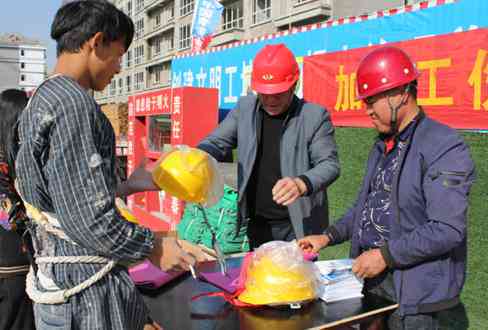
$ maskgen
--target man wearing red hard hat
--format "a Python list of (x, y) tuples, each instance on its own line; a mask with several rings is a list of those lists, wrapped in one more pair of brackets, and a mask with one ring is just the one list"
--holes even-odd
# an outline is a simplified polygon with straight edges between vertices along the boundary
[(400, 304), (399, 308), (385, 320), (389, 329), (438, 329), (440, 312), (445, 311), (459, 304), (459, 297), (465, 280), (466, 262), (466, 221), (469, 191), (474, 179), (474, 166), (468, 148), (456, 131), (429, 118), (417, 104), (417, 80), (419, 74), (409, 56), (399, 48), (382, 47), (373, 51), (363, 58), (357, 70), (357, 87), (359, 98), (366, 104), (366, 110), (379, 134), (368, 159), (366, 173), (357, 201), (351, 209), (322, 235), (308, 236), (298, 242), (304, 250), (317, 251), (322, 248), (351, 240), (351, 257), (355, 259), (352, 270), (358, 276), (365, 279), (365, 290)]
[(339, 175), (339, 165), (333, 127), (331, 123), (329, 113), (319, 105), (308, 103), (294, 94), (299, 78), (299, 66), (293, 54), (284, 44), (267, 45), (258, 52), (253, 62), (251, 86), (257, 95), (248, 95), (241, 98), (219, 127), (201, 142), (198, 147), (208, 152), (218, 160), (223, 159), (226, 153), (237, 147), (238, 166), (239, 222), (248, 226), (248, 235), (252, 249), (270, 240), (283, 240), (288, 241), (308, 235), (322, 233), (328, 225), (328, 216), (327, 187), (335, 181)]

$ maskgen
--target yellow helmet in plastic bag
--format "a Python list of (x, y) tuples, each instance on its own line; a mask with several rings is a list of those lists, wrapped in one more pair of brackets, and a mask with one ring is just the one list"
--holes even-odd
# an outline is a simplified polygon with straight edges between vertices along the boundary
[(223, 193), (223, 183), (217, 169), (217, 164), (215, 160), (205, 152), (195, 148), (189, 148), (184, 148), (175, 150), (164, 156), (164, 159), (158, 163), (152, 173), (153, 179), (158, 187), (172, 195), (184, 201), (207, 205), (216, 203), (221, 197)]
[(239, 296), (239, 300), (246, 303), (258, 305), (283, 305), (304, 302), (317, 298), (319, 289), (317, 272), (312, 263), (304, 260), (298, 247), (295, 242), (285, 242), (273, 241), (265, 244), (256, 250), (253, 258), (248, 268), (244, 291)]

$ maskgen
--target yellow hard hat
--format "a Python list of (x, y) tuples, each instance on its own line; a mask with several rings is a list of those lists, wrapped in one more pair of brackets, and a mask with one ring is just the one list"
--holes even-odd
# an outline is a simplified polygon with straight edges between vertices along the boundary
[(258, 305), (273, 305), (288, 304), (308, 301), (316, 298), (316, 288), (315, 280), (308, 268), (309, 265), (305, 263), (301, 264), (297, 264), (292, 267), (282, 266), (272, 260), (269, 256), (264, 256), (259, 259), (252, 261), (248, 269), (244, 290), (239, 296), (239, 300), (246, 303)]
[(155, 168), (152, 173), (153, 179), (158, 187), (181, 200), (196, 203), (206, 203), (212, 188), (213, 183), (217, 175), (215, 166), (212, 162), (213, 159), (206, 153), (196, 148), (186, 148), (179, 150), (175, 150), (164, 156), (164, 158)]

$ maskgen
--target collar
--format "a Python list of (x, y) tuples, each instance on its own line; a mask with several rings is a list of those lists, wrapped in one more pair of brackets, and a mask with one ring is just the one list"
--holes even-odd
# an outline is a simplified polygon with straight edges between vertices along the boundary
[(294, 94), (290, 103), (287, 110), (277, 115), (269, 115), (264, 109), (263, 105), (260, 102), (259, 106), (259, 110), (262, 111), (262, 114), (269, 117), (280, 119), (285, 119), (285, 121), (294, 114), (299, 107), (300, 103), (300, 99)]
[(419, 114), (413, 118), (407, 126), (395, 137), (387, 135), (381, 134), (379, 135), (379, 139), (383, 141), (384, 145), (383, 152), (387, 154), (392, 151), (399, 142), (404, 142), (410, 139), (417, 125), (417, 123), (421, 118), (420, 111)]

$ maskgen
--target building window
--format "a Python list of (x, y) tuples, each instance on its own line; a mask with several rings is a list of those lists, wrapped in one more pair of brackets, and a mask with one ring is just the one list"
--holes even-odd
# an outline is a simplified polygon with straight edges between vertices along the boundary
[(271, 0), (253, 0), (253, 24), (256, 24), (267, 21), (271, 19)]
[(135, 65), (141, 64), (143, 62), (144, 56), (144, 45), (140, 45), (135, 48), (135, 56), (134, 61)]
[(153, 58), (154, 58), (160, 55), (161, 52), (162, 38), (155, 38), (153, 42)]
[(144, 72), (137, 72), (139, 73), (135, 73), (134, 77), (135, 83), (134, 89), (136, 90), (140, 90), (143, 88), (144, 84)]
[(126, 67), (131, 67), (132, 65), (132, 50), (128, 50), (126, 54)]
[(182, 49), (189, 48), (191, 43), (191, 39), (190, 24), (188, 24), (186, 25), (180, 26), (179, 31), (179, 49)]
[(26, 63), (22, 62), (20, 64), (21, 69), (25, 69), (25, 64)]
[(162, 41), (162, 49), (165, 53), (174, 49), (174, 41), (173, 34), (171, 33), (163, 36)]
[(154, 73), (153, 77), (154, 81), (154, 84), (160, 84), (161, 82), (161, 74), (163, 69), (162, 66), (157, 66), (155, 67), (154, 68)]
[(156, 13), (155, 20), (155, 28), (159, 27), (161, 24), (161, 13), (160, 11), (157, 15)]
[(20, 79), (23, 83), (25, 80), (25, 75), (23, 74), (21, 74)]
[(117, 80), (113, 79), (110, 84), (110, 90), (109, 92), (110, 96), (114, 96), (116, 93), (116, 81)]
[(136, 12), (137, 12), (141, 11), (144, 7), (144, 0), (136, 0), (136, 9), (135, 7)]
[(144, 18), (140, 18), (140, 19), (136, 21), (135, 28), (135, 38), (139, 38), (143, 36), (144, 34)]
[(225, 6), (222, 16), (223, 16), (222, 30), (226, 30), (236, 28), (243, 28), (243, 5), (242, 0), (238, 0), (240, 1), (235, 1)]
[(194, 8), (194, 1), (192, 0), (180, 0), (180, 16), (184, 16), (192, 12)]
[(23, 56), (25, 56), (25, 52), (22, 48), (20, 51), (20, 55)]
[(130, 18), (132, 15), (132, 1), (128, 1), (127, 4), (127, 14)]
[(118, 80), (118, 94), (121, 95), (123, 94), (123, 80), (124, 79), (120, 78)]
[(131, 92), (131, 76), (127, 76), (126, 79), (126, 91), (127, 93)]

